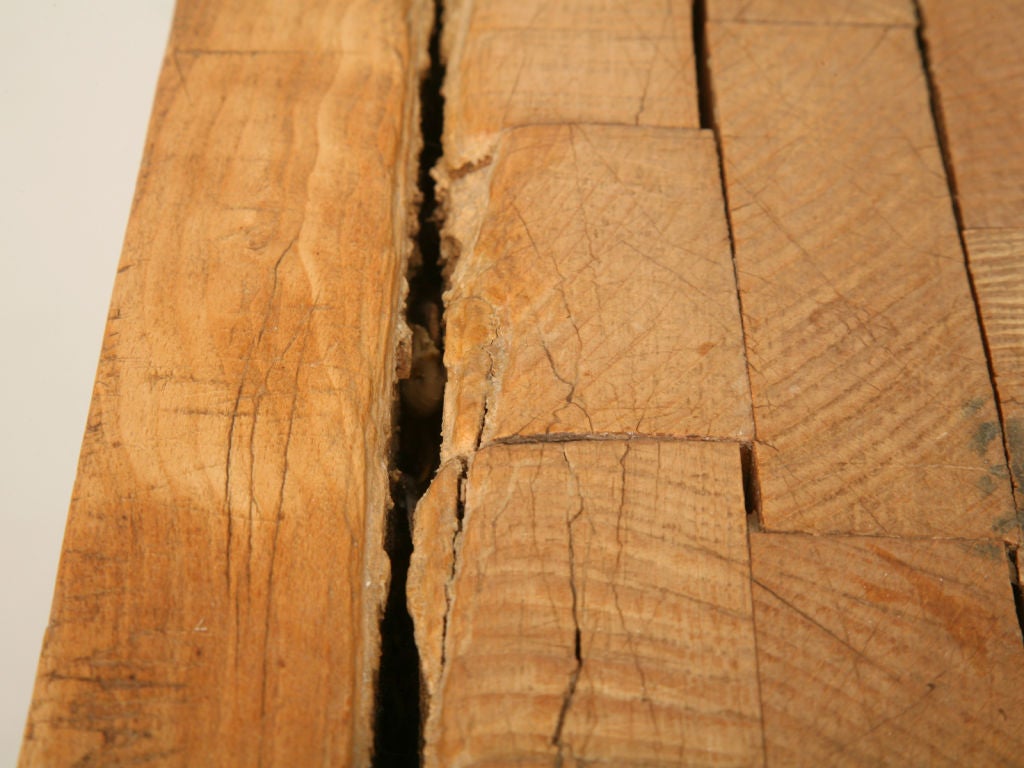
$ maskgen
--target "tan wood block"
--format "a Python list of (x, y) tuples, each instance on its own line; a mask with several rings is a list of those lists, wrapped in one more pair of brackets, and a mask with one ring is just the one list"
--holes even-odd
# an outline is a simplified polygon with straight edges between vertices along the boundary
[(711, 62), (748, 346), (764, 524), (774, 530), (972, 537), (1015, 535), (1017, 528), (1002, 447), (989, 437), (997, 412), (928, 102), (928, 93), (913, 30), (900, 28), (711, 24)]
[(712, 21), (727, 21), (761, 23), (806, 24), (819, 24), (823, 25), (846, 24), (898, 25), (912, 26), (916, 24), (916, 16), (913, 3), (908, 0), (791, 0), (706, 0), (708, 19)]
[[(374, 65), (373, 60), (390, 56), (395, 69), (400, 72), (407, 52), (395, 47), (388, 23), (366, 24), (366, 18), (390, 16), (430, 26), (431, 8), (420, 0), (395, 0), (382, 7), (367, 0), (187, 0), (181, 0), (176, 6), (171, 35), (171, 50), (222, 52), (288, 52), (299, 54), (333, 51), (350, 57), (370, 59), (363, 64), (369, 69)], [(414, 54), (427, 57), (425, 49)]]
[(761, 765), (762, 746), (750, 605), (747, 539), (738, 447), (729, 443), (631, 441), (552, 443), (487, 447), (477, 453), (470, 468), (462, 533), (459, 541), (440, 692), (428, 703), (425, 765), (449, 765)]
[(1024, 0), (976, 0), (966, 3), (955, 0), (922, 0), (923, 28), (954, 173), (965, 228), (1024, 226), (1024, 32)]
[(1016, 620), (1003, 547), (1000, 543), (750, 534), (754, 604), (767, 764), (792, 766), (1019, 765), (1024, 751), (1024, 649)]
[(552, 3), (545, 0), (501, 0), (485, 3), (457, 0), (445, 7), (446, 104), (445, 163), (455, 170), (490, 156), (500, 130), (507, 127), (535, 124), (592, 122), (634, 125), (699, 127), (690, 1), (635, 0), (617, 4), (575, 0)]
[[(985, 334), (991, 356), (995, 383), (1001, 406), (1007, 448), (1010, 455), (1010, 467), (1017, 494), (1018, 507), (1024, 506), (1021, 491), (1024, 486), (1024, 230), (993, 229), (989, 230), (968, 230), (964, 234), (970, 257), (970, 268), (978, 297)], [(1000, 436), (997, 424), (991, 423), (985, 435), (998, 442)]]
[[(373, 684), (378, 658), (378, 621), (389, 578), (381, 528), (389, 501), (387, 466), (398, 323), (411, 193), (407, 172), (418, 148), (411, 120), (418, 89), (416, 66), (430, 13), (408, 18), (395, 6), (349, 4), (347, 21), (392, 41), (374, 58), (308, 54), (224, 55), (170, 51), (160, 80), (145, 155), (116, 282), (21, 762), (22, 766), (155, 764), (184, 766), (366, 764), (372, 740)], [(178, 19), (199, 8), (183, 3)]]
[(461, 213), (445, 228), (455, 266), (446, 298), (447, 326), (445, 361), (449, 371), (444, 424), (446, 456), (465, 455), (482, 442), (544, 434), (643, 434), (751, 439), (752, 427), (740, 321), (714, 143), (709, 132), (598, 126), (539, 126), (512, 130), (501, 141), (492, 166), (449, 182), (447, 208)]

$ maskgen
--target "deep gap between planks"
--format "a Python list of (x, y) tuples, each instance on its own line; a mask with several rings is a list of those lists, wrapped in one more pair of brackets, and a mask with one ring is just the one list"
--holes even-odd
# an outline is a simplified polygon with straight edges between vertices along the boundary
[(423, 143), (418, 166), (418, 186), (421, 194), (414, 260), (409, 269), (406, 320), (412, 332), (412, 371), (409, 379), (400, 383), (400, 394), (396, 402), (391, 481), (392, 508), (387, 514), (385, 548), (391, 562), (391, 582), (380, 630), (381, 652), (377, 683), (373, 765), (381, 768), (417, 766), (421, 763), (422, 743), (420, 661), (406, 599), (407, 574), (412, 550), (412, 513), (439, 464), (441, 440), (441, 404), (443, 400), (443, 306), (442, 302), (443, 282), (440, 260), (440, 240), (435, 187), (430, 171), (442, 155), (443, 105), (441, 90), (445, 72), (439, 50), (444, 5), (437, 0), (429, 46), (430, 65), (420, 85), (420, 117)]

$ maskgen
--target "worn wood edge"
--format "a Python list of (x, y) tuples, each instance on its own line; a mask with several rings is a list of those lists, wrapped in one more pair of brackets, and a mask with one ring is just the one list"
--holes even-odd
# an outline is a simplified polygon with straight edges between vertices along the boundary
[[(407, 348), (409, 332), (402, 311), (409, 288), (405, 273), (414, 248), (412, 238), (416, 231), (420, 194), (417, 184), (418, 158), (421, 148), (419, 83), (430, 64), (428, 45), (433, 16), (433, 0), (408, 0), (407, 26), (410, 58), (406, 79), (402, 135), (395, 155), (404, 157), (404, 169), (397, 174), (392, 199), (393, 221), (392, 235), (395, 270), (393, 310), (385, 320), (390, 326), (385, 334), (393, 340), (386, 355), (386, 385), (377, 396), (368, 415), (374, 425), (367, 433), (367, 447), (372, 449), (366, 461), (367, 495), (361, 551), (363, 582), (352, 586), (357, 595), (353, 601), (363, 604), (363, 621), (352, 633), (359, 636), (356, 669), (350, 670), (358, 684), (353, 692), (353, 720), (350, 727), (350, 758), (353, 764), (364, 764), (369, 760), (374, 736), (375, 687), (380, 645), (379, 625), (390, 582), (390, 563), (384, 549), (386, 511), (392, 506), (389, 488), (390, 444), (393, 436), (394, 403), (397, 398), (397, 385), (402, 372), (402, 352)], [(335, 50), (281, 51), (272, 47), (266, 51), (181, 49), (178, 29), (186, 1), (178, 0), (163, 60), (163, 70), (178, 69), (182, 52), (194, 56), (234, 53), (245, 55), (333, 55)], [(135, 211), (142, 179), (150, 172), (144, 155), (137, 176), (131, 211)], [(147, 127), (147, 136), (152, 135), (164, 116), (153, 103)], [(23, 736), (18, 765), (27, 766), (39, 764), (26, 752), (27, 739)], [(24, 733), (32, 727), (32, 713), (30, 709)], [(41, 657), (36, 680), (38, 686), (43, 662)], [(75, 475), (82, 473), (82, 455)], [(71, 520), (65, 522), (65, 535)]]

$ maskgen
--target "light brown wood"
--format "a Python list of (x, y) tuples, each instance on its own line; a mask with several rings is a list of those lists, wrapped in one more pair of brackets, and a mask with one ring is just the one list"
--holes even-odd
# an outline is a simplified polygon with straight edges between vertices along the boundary
[(1020, 765), (1024, 751), (1024, 649), (1014, 614), (1003, 545), (993, 542), (903, 541), (893, 539), (756, 534), (751, 534), (751, 562), (767, 763), (788, 766)]
[(708, 17), (710, 21), (761, 22), (819, 25), (848, 24), (898, 25), (914, 25), (917, 19), (911, 0), (706, 0)]
[(440, 691), (429, 704), (425, 765), (583, 765), (595, 760), (616, 765), (759, 765), (762, 752), (750, 599), (745, 518), (737, 445), (717, 443), (660, 443), (636, 440), (486, 447), (476, 455), (469, 471), (463, 527), (455, 550), (457, 556)]
[(412, 532), (413, 544), (407, 583), (407, 607), (414, 624), (416, 642), (421, 664), (424, 699), (428, 701), (435, 695), (442, 671), (443, 649), (455, 564), (455, 544), (460, 532), (459, 516), (466, 472), (462, 462), (455, 460), (441, 466), (424, 495), (416, 505)]
[(923, 27), (955, 178), (965, 228), (1020, 227), (1024, 221), (1024, 40), (1024, 0), (976, 0), (966, 3), (955, 0), (921, 0)]
[(501, 128), (531, 124), (588, 122), (652, 126), (699, 126), (689, 0), (632, 0), (628, 3), (595, 3), (588, 0), (572, 0), (553, 3), (546, 0), (500, 0), (484, 3), (456, 0), (445, 5), (446, 102), (445, 163), (455, 169), (482, 161), (490, 155)]
[(444, 427), (446, 456), (467, 455), (480, 443), (548, 434), (637, 434), (751, 439), (752, 427), (740, 321), (713, 136), (706, 131), (579, 125), (521, 128), (507, 133), (498, 146), (492, 165), (455, 181), (447, 207), (481, 212), (468, 224), (455, 218), (445, 232), (457, 257), (446, 301), (448, 326), (445, 359), (449, 374)]
[[(239, 22), (240, 5), (183, 3), (159, 85), (147, 146), (114, 293), (68, 524), (57, 586), (21, 758), (22, 766), (119, 765), (366, 765), (372, 738), (373, 680), (378, 659), (378, 621), (389, 575), (381, 534), (388, 496), (387, 443), (395, 375), (395, 348), (412, 194), (409, 172), (419, 146), (414, 115), (430, 13), (422, 3), (338, 3), (351, 51), (312, 53), (308, 21), (291, 3), (262, 3), (251, 30)], [(220, 18), (210, 31), (192, 33), (192, 18)]]
[[(970, 265), (992, 361), (994, 379), (1001, 406), (1006, 446), (1010, 455), (1010, 469), (1014, 480), (1018, 509), (1024, 509), (1024, 374), (1024, 230), (994, 230), (969, 230), (964, 233), (970, 256)], [(993, 422), (988, 429), (994, 441), (999, 439), (998, 425)]]
[(928, 102), (928, 93), (913, 29), (880, 27), (711, 24), (711, 64), (747, 336), (764, 525), (773, 530), (976, 538), (1019, 535), (1001, 446), (992, 434), (996, 410)]

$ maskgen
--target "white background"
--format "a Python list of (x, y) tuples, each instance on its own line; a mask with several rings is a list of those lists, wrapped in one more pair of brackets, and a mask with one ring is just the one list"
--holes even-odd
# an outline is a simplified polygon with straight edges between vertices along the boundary
[(28, 707), (39, 650), (48, 615), (64, 525), (115, 271), (140, 161), (157, 76), (170, 26), (173, 0), (0, 0), (0, 539), (0, 766), (15, 765)]

